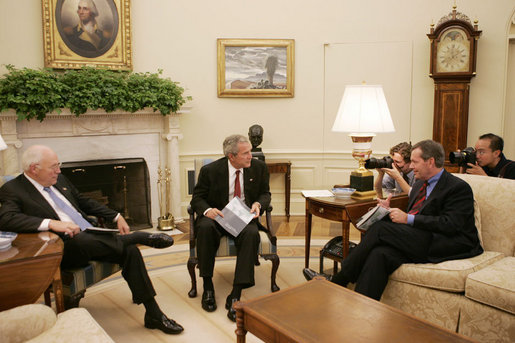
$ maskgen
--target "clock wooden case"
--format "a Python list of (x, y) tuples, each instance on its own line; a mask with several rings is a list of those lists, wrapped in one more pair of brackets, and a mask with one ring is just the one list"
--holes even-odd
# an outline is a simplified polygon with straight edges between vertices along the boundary
[[(440, 19), (435, 28), (432, 24), (428, 36), (431, 43), (430, 66), (430, 77), (434, 79), (435, 86), (433, 130), (433, 140), (442, 143), (446, 152), (446, 164), (449, 164), (447, 160), (449, 152), (465, 148), (467, 141), (470, 79), (476, 75), (477, 45), (481, 33), (478, 29), (476, 21), (473, 26), (469, 18), (465, 15), (457, 11), (455, 6), (450, 14)], [(451, 170), (456, 169), (449, 165)]]

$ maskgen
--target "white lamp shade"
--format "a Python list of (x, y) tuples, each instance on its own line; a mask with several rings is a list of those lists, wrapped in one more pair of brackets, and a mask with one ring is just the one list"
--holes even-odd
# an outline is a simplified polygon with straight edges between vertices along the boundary
[(0, 136), (0, 150), (4, 150), (8, 148), (6, 144), (1, 135)]
[(366, 133), (393, 132), (395, 131), (384, 93), (381, 85), (347, 85), (345, 89), (332, 129), (333, 132)]

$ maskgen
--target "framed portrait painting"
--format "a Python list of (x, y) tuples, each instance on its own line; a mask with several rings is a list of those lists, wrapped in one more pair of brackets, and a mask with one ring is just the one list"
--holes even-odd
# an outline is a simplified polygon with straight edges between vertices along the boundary
[(44, 48), (45, 67), (71, 69), (76, 69), (85, 66), (100, 66), (115, 69), (132, 69), (130, 18), (130, 0), (42, 0)]
[(217, 39), (218, 67), (218, 97), (294, 97), (294, 40), (290, 39)]

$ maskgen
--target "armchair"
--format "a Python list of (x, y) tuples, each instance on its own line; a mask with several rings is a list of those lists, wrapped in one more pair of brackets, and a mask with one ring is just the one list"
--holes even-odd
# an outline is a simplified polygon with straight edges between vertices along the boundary
[[(277, 251), (277, 239), (273, 230), (271, 214), (273, 206), (269, 206), (265, 211), (264, 215), (266, 219), (266, 226), (263, 226), (265, 230), (260, 230), (260, 244), (258, 250), (259, 257), (257, 255), (255, 265), (260, 265), (259, 256), (272, 262), (271, 279), (271, 291), (275, 292), (281, 289), (276, 285), (276, 276), (280, 261)], [(187, 295), (192, 298), (197, 296), (197, 285), (195, 269), (198, 264), (196, 245), (196, 240), (194, 227), (195, 219), (195, 214), (191, 206), (188, 206), (189, 220), (190, 229), (189, 232), (190, 256), (187, 263), (187, 267), (191, 278), (192, 285), (190, 290)], [(233, 237), (223, 236), (216, 254), (216, 257), (236, 256), (236, 248)], [(211, 159), (197, 159), (195, 162), (195, 181), (197, 178), (201, 167), (211, 162)]]
[[(258, 254), (266, 260), (270, 260), (272, 263), (271, 280), (271, 291), (275, 292), (281, 289), (276, 285), (276, 276), (280, 261), (279, 257), (277, 254), (277, 239), (272, 228), (272, 220), (271, 218), (272, 206), (270, 206), (265, 210), (266, 224), (265, 231), (261, 230), (259, 232), (261, 241), (258, 250)], [(196, 246), (196, 240), (194, 228), (195, 214), (192, 208), (188, 206), (190, 228), (189, 232), (190, 236), (189, 242), (190, 246), (190, 256), (187, 263), (187, 266), (191, 279), (192, 286), (187, 295), (191, 298), (196, 297), (197, 293), (197, 285), (195, 267), (198, 266), (198, 262)], [(236, 256), (236, 248), (233, 237), (223, 236), (216, 254), (216, 257)], [(255, 265), (261, 265), (257, 255)]]

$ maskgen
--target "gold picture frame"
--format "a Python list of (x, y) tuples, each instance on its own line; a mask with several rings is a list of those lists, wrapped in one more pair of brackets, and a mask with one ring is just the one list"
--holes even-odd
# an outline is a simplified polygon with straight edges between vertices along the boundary
[(132, 70), (130, 15), (130, 0), (83, 0), (83, 6), (79, 6), (79, 0), (42, 0), (44, 52), (45, 67), (67, 69), (78, 69), (85, 66), (104, 67), (119, 70)]
[(218, 81), (218, 97), (294, 97), (294, 39), (217, 39)]

